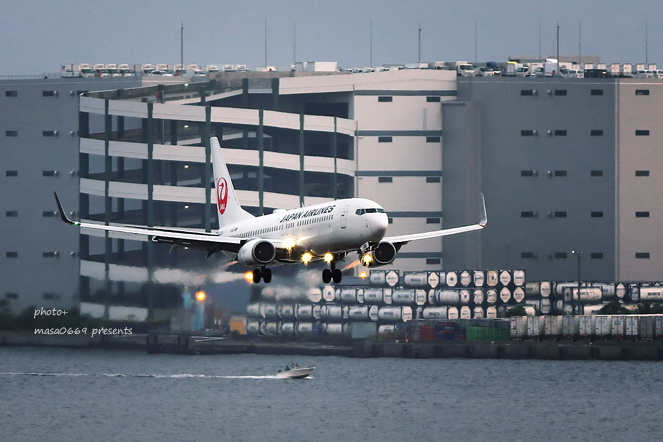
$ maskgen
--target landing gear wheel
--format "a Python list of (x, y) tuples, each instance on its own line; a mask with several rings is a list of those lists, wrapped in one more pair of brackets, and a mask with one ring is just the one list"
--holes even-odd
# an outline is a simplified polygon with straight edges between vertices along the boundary
[(265, 269), (262, 269), (262, 276), (265, 283), (270, 283), (272, 278), (272, 274), (271, 269), (267, 268), (263, 268)]
[(261, 273), (260, 269), (255, 269), (253, 272), (253, 282), (255, 283), (259, 283), (261, 280)]
[(334, 269), (332, 272), (334, 283), (340, 283), (342, 279), (342, 273), (340, 269)]
[(331, 281), (332, 277), (332, 271), (329, 269), (327, 268), (323, 270), (322, 275), (322, 279), (325, 284), (329, 283)]

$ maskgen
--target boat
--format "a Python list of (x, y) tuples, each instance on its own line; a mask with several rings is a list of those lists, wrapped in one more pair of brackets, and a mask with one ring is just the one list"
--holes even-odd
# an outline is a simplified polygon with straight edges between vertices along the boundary
[(291, 364), (290, 366), (286, 366), (286, 370), (282, 371), (280, 369), (276, 376), (276, 377), (281, 378), (297, 379), (301, 379), (305, 378), (311, 374), (315, 367), (300, 367), (296, 364)]

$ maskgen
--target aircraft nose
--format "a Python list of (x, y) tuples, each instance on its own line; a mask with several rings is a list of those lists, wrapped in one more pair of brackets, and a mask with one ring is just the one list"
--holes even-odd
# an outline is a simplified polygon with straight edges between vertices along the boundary
[(388, 225), (388, 216), (384, 213), (377, 213), (371, 215), (369, 222), (371, 233), (377, 237), (379, 234), (380, 240), (386, 232)]

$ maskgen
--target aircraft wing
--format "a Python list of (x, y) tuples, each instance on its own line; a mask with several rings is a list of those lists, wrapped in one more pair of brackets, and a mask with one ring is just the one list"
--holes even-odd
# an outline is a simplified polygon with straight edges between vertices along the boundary
[(484, 198), (482, 193), (481, 198), (481, 215), (480, 222), (477, 224), (459, 227), (426, 232), (388, 237), (384, 237), (381, 241), (389, 242), (399, 247), (411, 241), (434, 238), (462, 233), (477, 230), (483, 229), (487, 223), (487, 218)]
[(55, 196), (61, 218), (66, 223), (86, 228), (105, 231), (148, 236), (152, 236), (152, 242), (171, 244), (194, 248), (202, 249), (208, 251), (208, 255), (217, 251), (238, 252), (241, 247), (247, 240), (243, 238), (220, 236), (216, 234), (207, 232), (197, 232), (192, 230), (163, 228), (154, 228), (135, 226), (116, 226), (84, 222), (73, 221), (67, 217), (63, 208), (56, 194)]

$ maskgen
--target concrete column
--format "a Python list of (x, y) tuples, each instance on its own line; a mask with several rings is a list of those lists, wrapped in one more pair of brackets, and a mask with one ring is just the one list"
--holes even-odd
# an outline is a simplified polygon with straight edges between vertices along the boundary
[(332, 151), (331, 153), (334, 159), (334, 163), (333, 186), (333, 192), (332, 196), (334, 199), (338, 199), (338, 187), (337, 164), (337, 145), (338, 141), (337, 130), (337, 118), (335, 115), (334, 120), (334, 130), (332, 138)]
[(259, 216), (264, 214), (264, 146), (264, 140), (263, 125), (264, 113), (263, 109), (259, 109), (259, 114), (258, 139), (259, 156), (258, 179), (259, 203)]
[(280, 107), (279, 98), (279, 78), (272, 78), (271, 82), (272, 96), (272, 110), (277, 111), (278, 111)]
[(211, 106), (206, 106), (205, 111), (206, 119), (203, 134), (203, 143), (205, 147), (205, 153), (206, 157), (204, 178), (205, 192), (205, 202), (204, 215), (205, 219), (204, 224), (206, 232), (211, 232), (211, 190), (210, 183), (212, 179), (211, 150), (210, 138), (211, 130)]
[(304, 120), (305, 116), (302, 112), (300, 115), (299, 144), (300, 169), (299, 174), (299, 185), (300, 207), (304, 205), (305, 179), (305, 157)]

